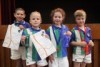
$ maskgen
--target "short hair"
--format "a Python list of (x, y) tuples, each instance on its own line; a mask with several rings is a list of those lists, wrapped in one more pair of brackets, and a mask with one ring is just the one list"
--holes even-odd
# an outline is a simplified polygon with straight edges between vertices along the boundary
[(53, 17), (55, 12), (60, 12), (62, 14), (63, 18), (64, 21), (65, 17), (65, 11), (61, 8), (57, 8), (53, 10), (52, 9), (51, 15), (51, 19)]
[(32, 13), (31, 11), (30, 18), (32, 14), (37, 13), (40, 15), (41, 19), (42, 19), (40, 12), (36, 11), (33, 11)]
[(78, 17), (82, 16), (86, 18), (86, 12), (82, 9), (78, 9), (80, 10), (76, 10), (74, 13), (74, 17), (80, 16)]
[(14, 13), (15, 13), (19, 10), (24, 12), (25, 14), (25, 10), (22, 8), (16, 8)]

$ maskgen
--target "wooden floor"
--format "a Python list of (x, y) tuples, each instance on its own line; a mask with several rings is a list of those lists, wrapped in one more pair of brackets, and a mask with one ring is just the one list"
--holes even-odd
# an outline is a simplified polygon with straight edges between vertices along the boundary
[[(88, 24), (88, 25), (92, 30), (93, 40), (95, 44), (95, 45), (92, 50), (92, 60), (93, 62), (92, 63), (87, 65), (87, 67), (100, 67), (100, 24)], [(0, 28), (0, 67), (15, 67), (16, 65), (16, 63), (10, 59), (10, 49), (4, 48), (2, 46), (3, 40), (6, 32), (7, 26), (1, 25)], [(68, 55), (70, 67), (73, 67), (72, 56), (72, 48), (71, 45), (68, 49)], [(47, 29), (49, 25), (47, 24), (42, 24), (42, 26), (41, 24), (42, 28)], [(71, 29), (72, 29), (72, 27), (76, 24), (68, 24), (67, 26)]]

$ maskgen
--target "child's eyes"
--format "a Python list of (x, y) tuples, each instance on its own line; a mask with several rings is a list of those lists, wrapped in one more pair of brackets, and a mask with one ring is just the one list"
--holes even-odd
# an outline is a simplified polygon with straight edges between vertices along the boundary
[(19, 15), (19, 13), (16, 14)]
[(31, 19), (34, 20), (35, 20), (35, 18)]
[(77, 20), (81, 20), (81, 18), (77, 18)]
[(24, 15), (22, 14), (16, 13), (18, 14), (16, 15)]
[(55, 18), (62, 18), (59, 16), (55, 16)]
[(31, 20), (39, 20), (39, 18), (34, 18)]
[(60, 15), (59, 18), (61, 18)]
[(36, 19), (39, 20), (39, 18)]
[(84, 18), (81, 19), (84, 20)]
[(76, 19), (79, 20), (81, 19)]
[(21, 15), (23, 15), (22, 13)]
[(57, 18), (57, 16), (54, 17)]

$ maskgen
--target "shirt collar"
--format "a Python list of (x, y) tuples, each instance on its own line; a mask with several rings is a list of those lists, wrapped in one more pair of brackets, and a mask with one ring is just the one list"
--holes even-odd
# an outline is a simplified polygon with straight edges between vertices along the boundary
[(34, 28), (31, 26), (31, 30), (34, 31), (40, 31), (41, 29), (40, 27), (38, 30)]
[(25, 23), (24, 19), (23, 21), (14, 21), (15, 24), (25, 24)]
[[(90, 30), (91, 29), (88, 29), (87, 25), (86, 27), (86, 32)], [(76, 25), (75, 30), (79, 30), (78, 25), (77, 27)], [(84, 32), (81, 28), (80, 30)]]
[(62, 27), (57, 27), (54, 23), (52, 26), (57, 29), (62, 29), (63, 25), (60, 26)]

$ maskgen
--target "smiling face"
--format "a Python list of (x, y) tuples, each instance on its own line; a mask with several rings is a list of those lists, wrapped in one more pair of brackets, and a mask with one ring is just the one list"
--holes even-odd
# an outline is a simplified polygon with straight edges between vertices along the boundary
[(21, 10), (17, 10), (16, 12), (15, 10), (14, 16), (17, 22), (18, 21), (23, 21), (25, 17), (25, 11)]
[(80, 9), (78, 11), (77, 9), (74, 13), (75, 20), (77, 24), (77, 25), (81, 27), (82, 26), (84, 26), (86, 19), (86, 12), (84, 10)]
[(83, 16), (77, 16), (75, 19), (76, 22), (78, 26), (83, 26), (85, 24), (86, 18)]
[(32, 12), (30, 16), (30, 24), (34, 27), (39, 27), (42, 22), (40, 13), (38, 12)]
[(55, 12), (53, 16), (53, 22), (57, 25), (62, 24), (62, 23), (64, 19), (64, 17), (63, 17), (61, 12)]

